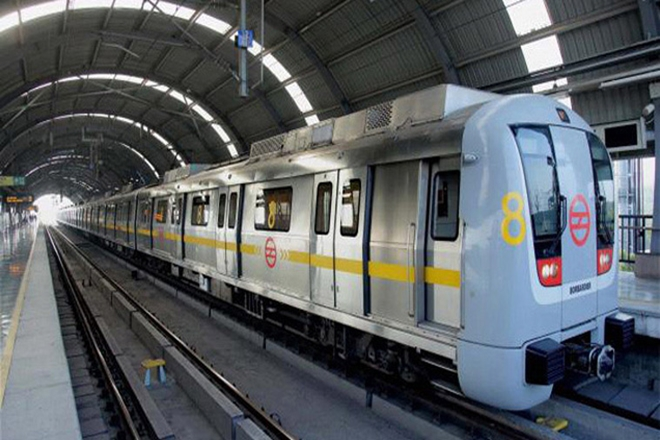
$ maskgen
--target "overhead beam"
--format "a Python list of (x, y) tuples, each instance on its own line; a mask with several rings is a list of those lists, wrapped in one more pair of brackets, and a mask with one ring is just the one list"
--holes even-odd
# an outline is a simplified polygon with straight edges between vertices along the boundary
[[(0, 143), (0, 163), (8, 161), (12, 152), (16, 147), (24, 136), (29, 135), (33, 130), (48, 126), (45, 124), (61, 115), (55, 114), (48, 118), (31, 121), (27, 124), (14, 132), (11, 137)], [(126, 124), (114, 122), (108, 119), (92, 118), (74, 118), (69, 120), (65, 119), (60, 119), (53, 121), (56, 123), (71, 121), (81, 121), (85, 120), (100, 121), (104, 124), (97, 124), (104, 129), (109, 128), (114, 131), (123, 132)], [(153, 151), (158, 153), (166, 163), (169, 163), (171, 155), (158, 141), (149, 136), (149, 140), (144, 144), (153, 148)], [(81, 109), (80, 112), (85, 113), (94, 112), (94, 109)], [(134, 146), (130, 139), (124, 142), (129, 145)], [(121, 139), (125, 136), (122, 134), (117, 138)]]
[(420, 4), (418, 0), (405, 0), (405, 6), (414, 19), (418, 29), (421, 33), (427, 45), (435, 57), (437, 62), (442, 66), (445, 73), (445, 82), (459, 84), (460, 80), (456, 69), (447, 50), (429, 16), (424, 7)]
[(314, 49), (302, 36), (299, 32), (287, 25), (284, 21), (274, 14), (267, 11), (265, 13), (265, 21), (272, 27), (288, 37), (290, 41), (305, 55), (310, 62), (317, 70), (326, 85), (342, 109), (345, 115), (352, 112), (352, 107), (347, 97), (333, 74)]
[[(75, 154), (83, 156), (89, 156), (90, 146), (80, 143), (80, 138), (74, 139), (74, 133), (66, 136), (57, 136), (54, 146), (44, 143), (36, 145), (27, 145), (23, 148), (9, 161), (0, 165), (0, 171), (7, 170), (13, 163), (15, 169), (27, 172), (25, 164), (34, 164), (36, 160), (55, 157), (66, 154)], [(134, 172), (140, 175), (145, 184), (158, 180), (149, 165), (156, 167), (151, 161), (147, 162), (133, 154), (129, 154), (124, 146), (120, 145), (122, 142), (104, 136), (104, 146), (111, 147), (98, 149), (99, 158), (108, 158), (129, 174)], [(166, 171), (156, 169), (161, 175)]]

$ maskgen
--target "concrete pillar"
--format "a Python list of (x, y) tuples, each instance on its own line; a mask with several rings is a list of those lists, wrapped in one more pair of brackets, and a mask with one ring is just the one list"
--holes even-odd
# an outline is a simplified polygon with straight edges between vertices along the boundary
[(654, 195), (653, 202), (653, 228), (651, 242), (651, 253), (660, 255), (660, 116), (660, 97), (654, 97), (653, 102), (655, 107), (654, 122), (655, 163)]
[(660, 280), (660, 83), (655, 83), (650, 85), (650, 97), (655, 107), (654, 122), (655, 169), (654, 189), (652, 231), (650, 254), (637, 254), (635, 260), (635, 276), (643, 278), (650, 278)]

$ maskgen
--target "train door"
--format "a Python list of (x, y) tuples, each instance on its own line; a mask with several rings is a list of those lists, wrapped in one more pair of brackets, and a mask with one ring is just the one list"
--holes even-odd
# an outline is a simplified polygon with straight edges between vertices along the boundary
[(214, 223), (215, 217), (213, 214), (215, 205), (217, 202), (217, 190), (204, 191), (189, 193), (187, 196), (187, 201), (185, 221), (185, 260), (203, 264), (211, 268), (216, 268), (216, 236)]
[(168, 244), (169, 251), (173, 258), (178, 259), (183, 259), (183, 230), (184, 202), (184, 194), (178, 194), (170, 197), (169, 201), (172, 206), (171, 211), (170, 222), (167, 230), (166, 237)]
[(357, 315), (362, 315), (368, 312), (365, 308), (364, 281), (364, 268), (365, 248), (362, 243), (365, 232), (365, 209), (366, 201), (368, 168), (354, 168), (339, 171), (338, 182), (337, 213), (336, 218), (339, 223), (339, 228), (335, 228), (335, 303), (337, 308), (343, 311)]
[(334, 241), (336, 216), (332, 205), (337, 196), (337, 171), (325, 173), (314, 175), (314, 189), (312, 227), (312, 232), (310, 242), (310, 272), (311, 298), (316, 303), (335, 308), (335, 278)]
[(241, 267), (240, 244), (243, 204), (244, 190), (243, 186), (233, 186), (228, 188), (228, 204), (225, 235), (226, 243), (225, 264), (227, 276), (240, 277), (241, 273)]
[(451, 160), (442, 160), (431, 165), (427, 224), (425, 256), (426, 260), (425, 275), (425, 313), (426, 321), (443, 325), (453, 328), (459, 328), (461, 324), (461, 297), (460, 280), (461, 258), (462, 228), (459, 218), (460, 162)]
[(135, 248), (135, 211), (134, 198), (127, 202), (127, 225), (126, 223), (127, 231), (127, 241), (130, 247)]
[(150, 250), (152, 246), (151, 235), (151, 224), (152, 202), (151, 198), (145, 198), (143, 199), (138, 199), (138, 209), (136, 223), (136, 227), (137, 247), (141, 250)]
[(169, 197), (160, 198), (154, 199), (154, 204), (155, 208), (153, 216), (152, 239), (154, 250), (161, 253), (167, 253), (169, 249), (169, 246), (166, 234), (169, 209)]
[(218, 201), (218, 213), (216, 233), (216, 242), (218, 243), (216, 252), (217, 254), (217, 269), (220, 273), (227, 274), (227, 253), (229, 252), (227, 244), (227, 234), (228, 220), (227, 222), (228, 200), (229, 195), (227, 186), (219, 188)]
[(560, 127), (551, 127), (550, 130), (555, 149), (560, 192), (566, 200), (566, 216), (567, 226), (561, 238), (562, 272), (562, 328), (566, 328), (580, 323), (594, 316), (597, 310), (596, 255), (596, 229), (594, 184), (589, 146), (585, 132), (573, 129)]
[(423, 242), (425, 227), (425, 210), (420, 208), (426, 203), (428, 165), (419, 161), (411, 161), (374, 167), (373, 192), (369, 254), (370, 308), (372, 315), (409, 324), (416, 324), (419, 315), (418, 306), (418, 292), (423, 292), (423, 284), (419, 285), (415, 280), (423, 280)]

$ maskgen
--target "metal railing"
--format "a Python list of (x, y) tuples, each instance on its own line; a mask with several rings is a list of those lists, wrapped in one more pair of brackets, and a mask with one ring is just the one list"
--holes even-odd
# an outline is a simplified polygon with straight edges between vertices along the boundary
[(652, 215), (619, 215), (619, 246), (620, 252), (619, 257), (619, 261), (623, 263), (634, 263), (636, 254), (650, 252), (651, 235), (652, 227)]

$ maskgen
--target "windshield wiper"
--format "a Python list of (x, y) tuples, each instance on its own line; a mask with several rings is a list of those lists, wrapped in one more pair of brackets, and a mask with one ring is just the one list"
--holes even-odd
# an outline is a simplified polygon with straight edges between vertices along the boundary
[(554, 256), (556, 248), (561, 241), (562, 236), (567, 226), (567, 200), (565, 196), (561, 195), (559, 197), (559, 217), (560, 226), (554, 239), (552, 244), (549, 249), (549, 255)]
[(601, 225), (604, 231), (607, 242), (607, 244), (613, 244), (613, 238), (605, 221), (604, 207), (606, 202), (606, 197), (599, 194), (597, 198), (598, 202), (598, 225), (600, 229)]

